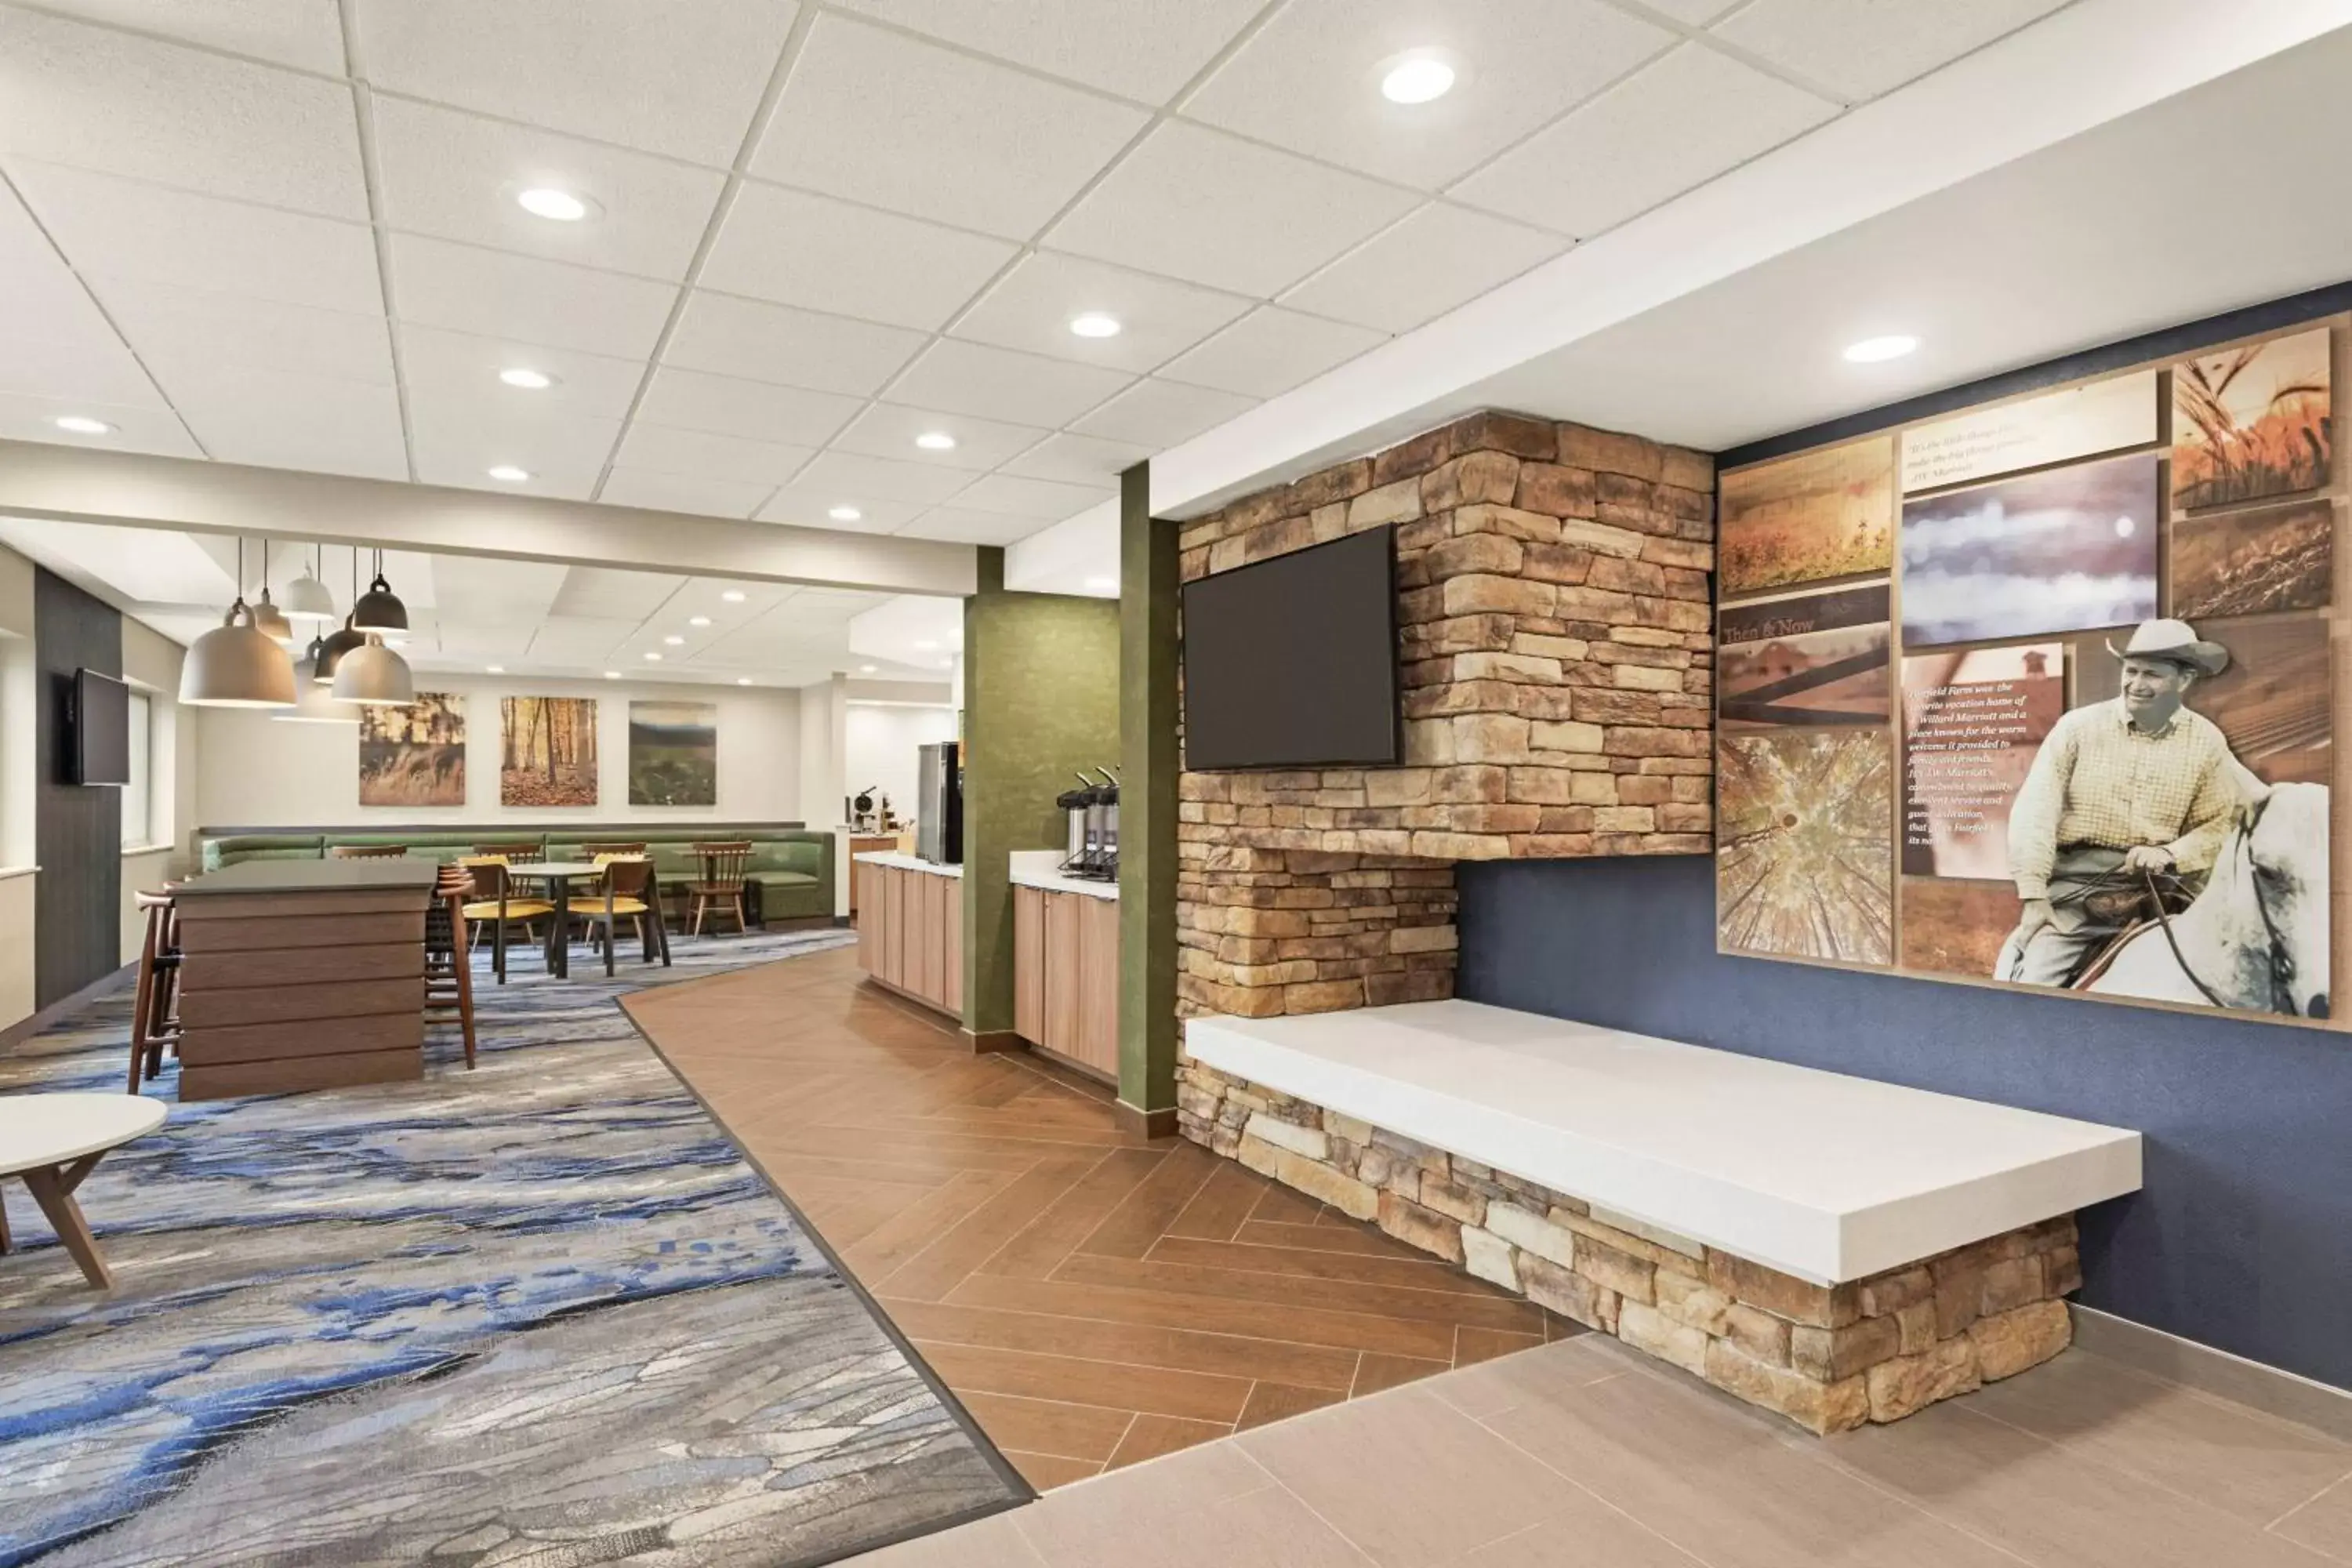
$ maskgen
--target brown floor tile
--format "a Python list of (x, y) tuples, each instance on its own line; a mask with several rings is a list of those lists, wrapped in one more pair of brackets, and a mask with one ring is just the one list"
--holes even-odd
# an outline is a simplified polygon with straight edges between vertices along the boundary
[(1311, 1225), (1325, 1212), (1324, 1205), (1318, 1201), (1269, 1181), (1265, 1184), (1258, 1202), (1252, 1210), (1250, 1217), (1268, 1223)]
[(1359, 1398), (1416, 1381), (1450, 1369), (1448, 1363), (1438, 1361), (1367, 1353), (1360, 1358), (1357, 1375), (1350, 1390), (1350, 1398)]
[(1362, 1256), (1427, 1263), (1432, 1256), (1379, 1231), (1351, 1222), (1344, 1226), (1275, 1224), (1253, 1219), (1244, 1223), (1231, 1237), (1200, 1239), (1276, 1247), (1343, 1252)]
[(1098, 1164), (981, 1266), (981, 1273), (1042, 1279), (1097, 1231), (1110, 1215), (1167, 1164), (1168, 1149), (1131, 1148), (1107, 1152)]
[(1160, 1236), (1148, 1254), (1150, 1261), (1224, 1269), (1397, 1287), (1421, 1290), (1450, 1290), (1467, 1295), (1500, 1297), (1501, 1292), (1429, 1255), (1417, 1253), (1408, 1257), (1371, 1256), (1356, 1251), (1210, 1241)]
[(1319, 1346), (1349, 1352), (1374, 1351), (1433, 1358), (1444, 1355), (1455, 1331), (1453, 1324), (1249, 1300), (1228, 1300), (1195, 1294), (1055, 1280), (1034, 1282), (975, 1275), (950, 1296), (952, 1302), (1142, 1325), (1193, 1329), (1211, 1333), (1259, 1338), (1278, 1343)]
[(1077, 1460), (1057, 1456), (1037, 1454), (1007, 1448), (1003, 1450), (1005, 1458), (1014, 1466), (1032, 1487), (1040, 1491), (1089, 1479), (1101, 1473), (1102, 1467), (1098, 1462)]
[(915, 1340), (918, 1350), (952, 1388), (1087, 1404), (1228, 1424), (1239, 1417), (1252, 1384), (1246, 1380), (1201, 1373), (1088, 1361), (1066, 1356)]
[(901, 1330), (916, 1339), (1073, 1356), (1084, 1359), (1301, 1384), (1345, 1393), (1355, 1379), (1359, 1356), (1355, 1351), (1291, 1343), (1250, 1336), (968, 1306), (959, 1301), (929, 1303), (901, 1300), (884, 1294), (879, 1303)]
[(1535, 1348), (1546, 1342), (1542, 1335), (1465, 1327), (1457, 1329), (1454, 1365), (1465, 1367), (1520, 1351)]
[(1125, 1198), (1075, 1250), (1087, 1254), (1118, 1258), (1141, 1258), (1152, 1249), (1206, 1183), (1219, 1160), (1189, 1142), (1171, 1144), (1161, 1163), (1129, 1193)]
[(1155, 1415), (1137, 1415), (1106, 1465), (1106, 1469), (1115, 1469), (1172, 1454), (1202, 1443), (1229, 1436), (1234, 1429), (1230, 1425), (1196, 1421)]
[(1236, 1426), (1244, 1431), (1340, 1403), (1349, 1396), (1346, 1391), (1297, 1386), (1270, 1382), (1261, 1382), (1254, 1384)]
[(1169, 1234), (1216, 1240), (1231, 1240), (1271, 1184), (1234, 1162), (1220, 1162), (1204, 1185), (1170, 1227)]
[(1408, 1289), (1283, 1274), (1145, 1260), (1140, 1261), (1079, 1255), (1069, 1259), (1055, 1274), (1055, 1280), (1129, 1287), (1183, 1294), (1319, 1308), (1450, 1326), (1464, 1323), (1526, 1331), (1540, 1322), (1540, 1310), (1528, 1302), (1498, 1296), (1491, 1298), (1452, 1290)]
[(1000, 1249), (1036, 1218), (1040, 1210), (1051, 1205), (1100, 1163), (1103, 1157), (1091, 1152), (1049, 1158), (992, 1194), (950, 1229), (872, 1285), (896, 1297), (938, 1300), (995, 1256)]
[(965, 1406), (1001, 1449), (1085, 1461), (1098, 1465), (1108, 1459), (1134, 1421), (1134, 1412), (1015, 1396), (972, 1392), (961, 1396)]

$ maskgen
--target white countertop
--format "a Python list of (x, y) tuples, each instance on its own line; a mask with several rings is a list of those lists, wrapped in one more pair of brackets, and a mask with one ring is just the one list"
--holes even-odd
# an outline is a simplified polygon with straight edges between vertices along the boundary
[(1463, 1001), (1448, 1001), (1257, 1020), (1211, 1016), (1186, 1025), (1186, 1047), (1203, 1064), (1819, 1283), (1852, 1280), (2139, 1189), (2141, 1135), (2124, 1130)]
[(914, 855), (891, 851), (870, 851), (856, 854), (854, 858), (858, 862), (945, 877), (960, 878), (962, 874), (961, 864), (940, 864), (923, 859)]
[(1010, 856), (1010, 880), (1015, 885), (1115, 901), (1119, 897), (1117, 883), (1070, 876), (1057, 869), (1067, 856), (1059, 849), (1013, 851)]

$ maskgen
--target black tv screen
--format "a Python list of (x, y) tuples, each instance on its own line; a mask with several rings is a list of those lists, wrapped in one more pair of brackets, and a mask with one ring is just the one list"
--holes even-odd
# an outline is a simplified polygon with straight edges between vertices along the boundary
[(1195, 770), (1395, 764), (1401, 758), (1394, 530), (1382, 527), (1195, 581), (1182, 590), (1185, 765)]
[(83, 668), (76, 674), (73, 732), (75, 783), (87, 785), (123, 785), (130, 781), (128, 688), (123, 682)]

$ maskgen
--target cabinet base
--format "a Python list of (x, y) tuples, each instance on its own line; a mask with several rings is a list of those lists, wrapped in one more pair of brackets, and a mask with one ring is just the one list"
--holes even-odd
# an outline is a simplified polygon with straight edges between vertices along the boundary
[(1003, 1054), (1024, 1049), (1027, 1043), (1016, 1032), (1010, 1030), (975, 1031), (966, 1028), (961, 1032), (966, 1044), (974, 1055)]
[(913, 1004), (926, 1011), (960, 1027), (961, 1020), (961, 1014), (944, 1008), (938, 1003), (901, 985), (889, 982), (868, 971), (865, 976), (867, 983), (898, 997)]

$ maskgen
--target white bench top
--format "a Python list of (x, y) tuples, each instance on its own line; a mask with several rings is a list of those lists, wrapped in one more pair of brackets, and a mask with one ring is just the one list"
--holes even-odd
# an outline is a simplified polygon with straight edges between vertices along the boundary
[(1817, 1283), (1850, 1281), (2140, 1188), (2141, 1135), (2100, 1125), (1464, 1001), (1446, 1001), (1260, 1020), (1212, 1016), (1186, 1025), (1187, 1049), (1204, 1065)]

